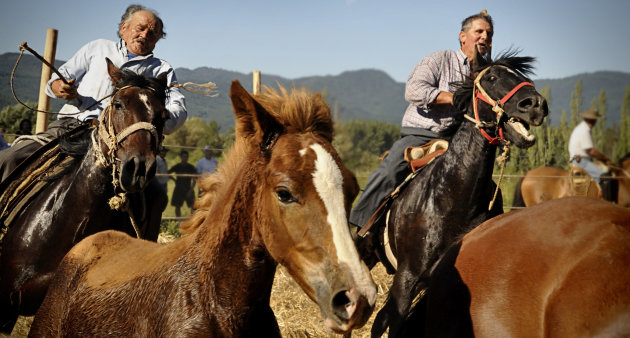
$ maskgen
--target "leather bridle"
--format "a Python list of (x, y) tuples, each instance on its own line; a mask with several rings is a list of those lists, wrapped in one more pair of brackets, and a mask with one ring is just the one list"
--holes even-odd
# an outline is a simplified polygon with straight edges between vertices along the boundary
[[(517, 85), (502, 98), (498, 100), (495, 100), (490, 97), (481, 85), (480, 81), (483, 75), (492, 67), (501, 67), (512, 71), (507, 67), (499, 65), (494, 66), (488, 67), (478, 74), (474, 81), (473, 94), (473, 109), (475, 118), (470, 120), (477, 124), (477, 126), (484, 137), (488, 140), (490, 144), (498, 144), (505, 140), (502, 127), (500, 127), (499, 122), (505, 112), (503, 108), (504, 104), (517, 92), (524, 86), (535, 86), (529, 82), (522, 82)], [(480, 120), (478, 112), (478, 100), (481, 100), (492, 106), (492, 110), (496, 113), (496, 122), (489, 123)], [(495, 133), (495, 137), (491, 136), (483, 129), (494, 125), (497, 129)]]

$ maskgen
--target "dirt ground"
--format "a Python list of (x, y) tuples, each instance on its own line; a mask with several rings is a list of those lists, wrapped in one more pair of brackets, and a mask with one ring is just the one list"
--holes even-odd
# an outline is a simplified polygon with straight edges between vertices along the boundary
[[(341, 335), (334, 334), (323, 325), (321, 315), (318, 306), (308, 298), (297, 284), (283, 267), (279, 267), (275, 276), (271, 299), (271, 306), (276, 316), (283, 337), (341, 337)], [(389, 286), (391, 285), (392, 277), (386, 273), (384, 268), (381, 264), (377, 264), (372, 271), (372, 276), (378, 288), (377, 306), (369, 321), (363, 328), (353, 331), (352, 337), (369, 337), (371, 325), (378, 309), (383, 306)], [(26, 337), (32, 321), (32, 317), (20, 317), (10, 337)]]

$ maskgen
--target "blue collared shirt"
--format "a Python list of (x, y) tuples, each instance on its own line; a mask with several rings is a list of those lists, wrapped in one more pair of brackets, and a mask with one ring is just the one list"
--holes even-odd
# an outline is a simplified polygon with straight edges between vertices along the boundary
[[(110, 59), (117, 68), (130, 70), (138, 74), (153, 78), (163, 73), (167, 73), (167, 82), (169, 86), (177, 81), (173, 68), (165, 61), (155, 57), (151, 54), (144, 56), (139, 56), (129, 59), (125, 43), (122, 39), (118, 42), (104, 39), (99, 39), (88, 43), (78, 50), (67, 62), (60, 66), (58, 70), (67, 80), (74, 79), (81, 104), (77, 100), (69, 101), (59, 110), (59, 118), (71, 116), (83, 121), (98, 118), (99, 113), (110, 103), (108, 98), (92, 106), (97, 101), (110, 94), (114, 91), (114, 87), (107, 71), (106, 57)], [(185, 107), (185, 99), (179, 88), (171, 87), (165, 104), (170, 116), (166, 122), (164, 130), (165, 135), (171, 133), (183, 125), (187, 117), (187, 111)], [(50, 87), (51, 83), (60, 78), (54, 73), (46, 86), (46, 93), (51, 97), (56, 98)]]

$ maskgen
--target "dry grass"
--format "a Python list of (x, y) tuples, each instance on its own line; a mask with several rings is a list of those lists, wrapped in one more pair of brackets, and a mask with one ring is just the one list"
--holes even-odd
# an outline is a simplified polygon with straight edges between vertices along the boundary
[[(271, 298), (271, 306), (276, 316), (283, 337), (340, 337), (341, 335), (335, 334), (329, 330), (324, 326), (318, 306), (306, 296), (302, 290), (283, 267), (279, 267), (274, 282)], [(363, 328), (353, 331), (352, 337), (369, 337), (372, 324), (377, 311), (382, 307), (385, 301), (387, 292), (391, 284), (393, 276), (387, 274), (384, 267), (380, 263), (375, 266), (371, 272), (375, 283), (378, 289), (378, 294), (376, 308), (369, 320)]]
[[(340, 337), (340, 335), (334, 334), (324, 326), (318, 306), (308, 298), (284, 268), (280, 266), (277, 271), (274, 282), (271, 299), (271, 306), (276, 316), (283, 337)], [(379, 262), (372, 271), (372, 276), (378, 288), (378, 293), (376, 309), (365, 326), (358, 330), (353, 331), (352, 337), (370, 337), (370, 329), (376, 313), (383, 305), (393, 276), (387, 274), (383, 266)], [(11, 336), (16, 337), (26, 337), (33, 317), (20, 317)]]

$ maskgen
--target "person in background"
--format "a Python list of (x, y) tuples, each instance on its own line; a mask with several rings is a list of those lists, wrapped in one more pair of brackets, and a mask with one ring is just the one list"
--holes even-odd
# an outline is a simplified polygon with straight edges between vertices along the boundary
[[(202, 176), (214, 173), (216, 170), (218, 163), (217, 159), (213, 157), (214, 153), (213, 149), (210, 145), (206, 145), (203, 150), (204, 157), (203, 157), (197, 161), (196, 166), (197, 173)], [(200, 196), (202, 193), (201, 186), (202, 185), (198, 184), (199, 190), (198, 192)]]
[(1, 150), (5, 149), (9, 147), (9, 145), (6, 141), (3, 136), (4, 132), (4, 131), (1, 127), (0, 130), (0, 150)]
[(607, 165), (611, 163), (610, 159), (595, 148), (592, 136), (592, 129), (601, 117), (598, 110), (590, 108), (579, 114), (584, 120), (573, 129), (569, 139), (568, 148), (570, 159), (570, 163), (580, 166), (600, 185), (604, 199), (611, 201), (615, 200), (615, 192), (616, 188), (613, 180), (609, 179), (604, 179), (601, 177), (608, 173), (594, 162), (593, 157)]
[(457, 128), (456, 116), (462, 114), (453, 104), (454, 83), (465, 81), (470, 75), (473, 69), (477, 50), (482, 55), (490, 55), (494, 30), (492, 17), (484, 10), (478, 14), (472, 15), (463, 20), (459, 34), (460, 49), (456, 50), (445, 50), (436, 52), (425, 57), (415, 66), (408, 79), (405, 90), (405, 98), (409, 104), (402, 119), (401, 138), (395, 142), (382, 162), (371, 174), (363, 192), (351, 212), (349, 220), (351, 224), (360, 228), (364, 226), (386, 196), (405, 179), (409, 172), (408, 163), (404, 158), (404, 150), (408, 147), (420, 146), (434, 139), (450, 139)]
[[(70, 84), (65, 84), (55, 72), (49, 81), (45, 90), (50, 97), (68, 100), (60, 110), (58, 120), (52, 122), (45, 132), (38, 134), (41, 139), (48, 140), (56, 138), (68, 131), (97, 118), (104, 108), (108, 106), (110, 98), (99, 101), (114, 92), (114, 87), (107, 71), (106, 57), (110, 59), (116, 67), (149, 77), (156, 77), (161, 74), (167, 74), (167, 84), (170, 86), (165, 106), (169, 114), (169, 118), (165, 123), (164, 134), (170, 134), (183, 125), (187, 117), (184, 98), (178, 87), (171, 87), (177, 80), (172, 66), (165, 61), (154, 56), (153, 51), (157, 42), (166, 35), (163, 23), (157, 13), (140, 5), (129, 5), (122, 16), (118, 28), (119, 41), (99, 39), (90, 42), (83, 46), (66, 62), (58, 70)], [(25, 140), (15, 145), (0, 154), (0, 172), (2, 181), (25, 159), (42, 145), (34, 140)]]
[(15, 133), (15, 134), (20, 135), (32, 135), (32, 122), (28, 119), (22, 119), (19, 124), (19, 128)]
[(203, 150), (204, 157), (203, 157), (197, 161), (196, 166), (197, 173), (201, 175), (210, 174), (214, 173), (218, 164), (217, 159), (213, 157), (214, 153), (212, 146), (206, 145)]
[(177, 217), (181, 217), (181, 208), (185, 202), (192, 211), (194, 205), (195, 193), (194, 195), (195, 178), (197, 174), (196, 168), (192, 164), (188, 163), (189, 153), (183, 149), (180, 153), (180, 162), (176, 164), (168, 170), (168, 173), (175, 173), (177, 177), (171, 179), (175, 180), (175, 187), (172, 194), (171, 205), (175, 207), (175, 213)]
[(167, 192), (167, 184), (169, 179), (168, 172), (168, 165), (165, 157), (168, 151), (168, 149), (162, 146), (156, 158), (156, 178), (158, 182), (162, 188), (165, 193)]

